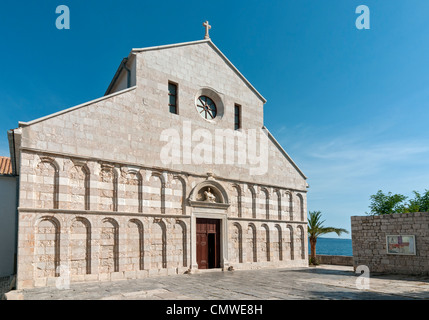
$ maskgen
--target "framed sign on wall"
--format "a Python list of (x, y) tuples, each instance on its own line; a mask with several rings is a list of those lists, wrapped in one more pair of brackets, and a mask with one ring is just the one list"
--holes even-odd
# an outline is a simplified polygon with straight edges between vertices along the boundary
[(415, 236), (413, 235), (388, 235), (386, 236), (387, 250), (387, 254), (410, 255), (416, 255), (416, 247)]

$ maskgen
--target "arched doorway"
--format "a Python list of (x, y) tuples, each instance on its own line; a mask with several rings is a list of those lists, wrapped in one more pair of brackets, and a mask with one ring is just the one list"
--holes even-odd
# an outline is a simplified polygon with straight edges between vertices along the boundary
[(189, 202), (192, 208), (191, 231), (192, 229), (192, 268), (201, 269), (228, 268), (228, 261), (227, 210), (229, 206), (228, 196), (223, 186), (212, 178), (198, 184), (190, 193)]

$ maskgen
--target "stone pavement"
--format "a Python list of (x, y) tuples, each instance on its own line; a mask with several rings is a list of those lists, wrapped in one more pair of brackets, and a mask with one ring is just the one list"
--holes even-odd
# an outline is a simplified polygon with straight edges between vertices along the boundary
[(340, 300), (392, 300), (429, 299), (429, 277), (391, 276), (370, 276), (369, 289), (359, 290), (356, 286), (356, 280), (362, 279), (355, 274), (352, 267), (325, 265), (315, 267), (287, 269), (271, 269), (231, 271), (226, 272), (216, 271), (205, 271), (197, 274), (156, 277), (139, 280), (131, 280), (78, 284), (72, 284), (68, 290), (59, 290), (55, 288), (40, 288), (13, 292), (12, 298), (20, 294), (24, 300), (269, 300), (273, 299), (290, 300), (323, 300), (327, 299)]

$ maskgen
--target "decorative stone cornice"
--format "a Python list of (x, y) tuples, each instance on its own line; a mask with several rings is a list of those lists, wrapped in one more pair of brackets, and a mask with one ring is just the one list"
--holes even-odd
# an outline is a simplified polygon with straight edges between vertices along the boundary
[[(49, 157), (55, 157), (71, 159), (77, 159), (81, 161), (91, 161), (101, 164), (109, 165), (113, 167), (118, 166), (131, 166), (140, 168), (140, 170), (151, 170), (163, 172), (167, 172), (171, 174), (187, 177), (191, 176), (208, 180), (207, 175), (203, 175), (190, 171), (186, 172), (184, 171), (175, 170), (168, 168), (153, 166), (146, 166), (140, 163), (125, 161), (119, 161), (111, 159), (86, 156), (62, 152), (52, 152), (30, 147), (21, 147), (20, 150), (22, 151)], [(308, 190), (292, 188), (290, 187), (267, 183), (257, 183), (253, 181), (232, 179), (232, 178), (221, 177), (217, 176), (215, 180), (219, 182), (260, 186), (268, 186), (271, 188), (276, 188), (283, 192), (299, 192), (304, 194), (308, 193)]]
[(204, 201), (197, 201), (189, 200), (189, 202), (190, 206), (194, 207), (211, 208), (219, 209), (223, 209), (225, 210), (229, 208), (230, 204), (228, 203), (216, 203)]

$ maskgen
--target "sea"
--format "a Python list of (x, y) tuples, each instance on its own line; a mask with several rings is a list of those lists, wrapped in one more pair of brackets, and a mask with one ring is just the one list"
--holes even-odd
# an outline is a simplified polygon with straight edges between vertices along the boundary
[[(327, 238), (319, 237), (316, 244), (316, 254), (327, 255), (332, 255), (351, 256), (353, 255), (352, 250), (352, 239), (331, 238)], [(310, 255), (310, 242), (308, 245), (309, 251)]]

